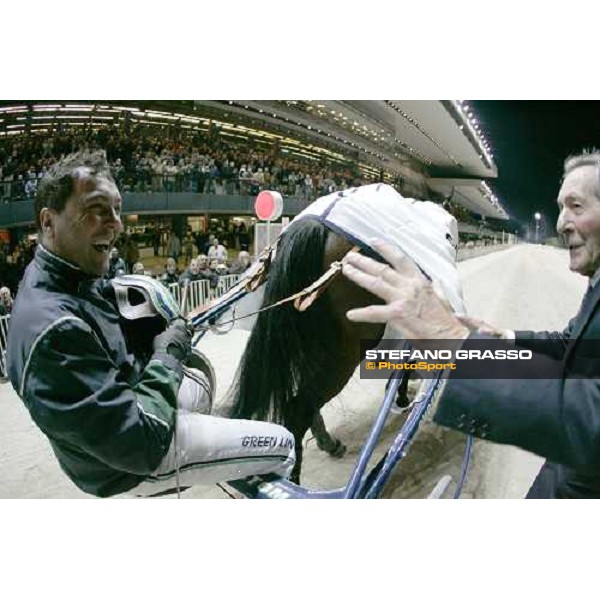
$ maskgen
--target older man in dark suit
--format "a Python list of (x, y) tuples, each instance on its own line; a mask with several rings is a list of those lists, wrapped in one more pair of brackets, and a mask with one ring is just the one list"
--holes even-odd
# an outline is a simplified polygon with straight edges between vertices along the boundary
[[(376, 248), (391, 267), (354, 253), (345, 260), (344, 275), (385, 300), (386, 304), (349, 311), (348, 318), (355, 321), (389, 322), (409, 340), (510, 338), (519, 346), (545, 353), (544, 360), (559, 368), (563, 378), (520, 380), (482, 380), (449, 378), (439, 400), (434, 419), (437, 423), (496, 442), (518, 446), (548, 459), (529, 491), (527, 498), (600, 498), (600, 284), (600, 151), (570, 157), (565, 161), (563, 182), (557, 200), (560, 212), (556, 230), (564, 236), (570, 257), (570, 269), (590, 278), (590, 284), (578, 313), (563, 332), (517, 332), (501, 330), (474, 319), (460, 319), (451, 314), (433, 291), (432, 287), (401, 252), (383, 243)], [(582, 367), (587, 368), (586, 377), (573, 375)]]

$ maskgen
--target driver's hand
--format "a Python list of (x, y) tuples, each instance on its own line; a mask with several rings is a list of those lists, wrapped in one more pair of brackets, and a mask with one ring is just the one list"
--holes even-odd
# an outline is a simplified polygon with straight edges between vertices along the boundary
[(154, 338), (153, 347), (155, 353), (167, 353), (174, 357), (181, 362), (185, 361), (191, 353), (192, 330), (183, 318), (177, 318), (168, 326), (166, 330)]

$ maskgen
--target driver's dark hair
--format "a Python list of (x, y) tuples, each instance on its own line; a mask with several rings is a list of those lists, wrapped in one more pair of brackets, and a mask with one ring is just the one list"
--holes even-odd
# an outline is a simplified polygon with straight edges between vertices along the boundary
[(105, 177), (114, 182), (106, 157), (105, 150), (82, 150), (66, 156), (53, 165), (42, 179), (38, 187), (35, 200), (35, 217), (38, 230), (41, 230), (40, 212), (45, 207), (53, 209), (59, 213), (63, 210), (68, 199), (73, 192), (75, 182), (78, 178), (77, 169), (87, 167), (91, 175)]

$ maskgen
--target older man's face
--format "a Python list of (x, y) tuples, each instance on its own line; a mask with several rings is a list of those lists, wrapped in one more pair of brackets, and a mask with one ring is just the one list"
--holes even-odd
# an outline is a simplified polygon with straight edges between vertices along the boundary
[(600, 265), (600, 199), (598, 195), (598, 171), (596, 166), (581, 166), (572, 171), (565, 179), (561, 187), (557, 200), (560, 212), (557, 224), (557, 232), (563, 235), (570, 255), (570, 269), (585, 276), (592, 276)]

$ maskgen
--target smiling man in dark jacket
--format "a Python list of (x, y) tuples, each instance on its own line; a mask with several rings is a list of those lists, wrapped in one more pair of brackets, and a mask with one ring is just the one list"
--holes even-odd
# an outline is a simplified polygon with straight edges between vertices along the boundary
[[(41, 243), (25, 274), (16, 299), (9, 330), (7, 363), (11, 383), (48, 439), (63, 470), (81, 490), (99, 496), (109, 496), (128, 491), (140, 495), (149, 495), (179, 486), (230, 480), (261, 473), (289, 474), (294, 463), (293, 436), (282, 427), (268, 423), (223, 419), (203, 414), (211, 404), (212, 382), (202, 373), (184, 366), (191, 352), (191, 334), (175, 309), (169, 308), (169, 297), (163, 299), (173, 317), (164, 331), (155, 336), (144, 357), (134, 355), (124, 332), (113, 283), (102, 278), (108, 270), (109, 254), (121, 230), (121, 196), (109, 172), (104, 153), (69, 155), (52, 168), (39, 186), (35, 205)], [(269, 440), (269, 444), (247, 444), (253, 439)]]
[(461, 379), (450, 376), (440, 397), (434, 419), (437, 423), (495, 442), (518, 446), (548, 459), (530, 489), (527, 498), (600, 498), (600, 363), (599, 359), (600, 315), (600, 151), (572, 156), (565, 161), (563, 181), (557, 199), (559, 214), (557, 229), (569, 251), (570, 269), (589, 278), (589, 286), (578, 313), (562, 332), (505, 331), (473, 319), (459, 319), (450, 313), (434, 292), (432, 287), (402, 253), (388, 244), (379, 244), (376, 248), (391, 267), (358, 255), (349, 256), (344, 267), (344, 274), (358, 284), (382, 298), (386, 303), (350, 311), (347, 316), (354, 321), (388, 322), (408, 340), (483, 339), (503, 338), (537, 353), (544, 366), (542, 373), (554, 373), (559, 377), (534, 379)]

